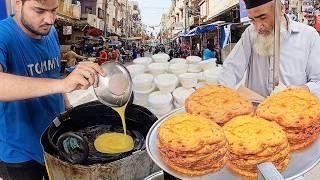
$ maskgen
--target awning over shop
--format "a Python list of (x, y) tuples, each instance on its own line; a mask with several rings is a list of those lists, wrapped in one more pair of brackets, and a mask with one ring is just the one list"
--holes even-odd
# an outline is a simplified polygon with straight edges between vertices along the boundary
[(172, 39), (177, 39), (179, 37), (189, 37), (188, 33), (190, 32), (182, 32), (180, 33)]
[(92, 27), (90, 27), (86, 32), (87, 35), (91, 36), (100, 37), (98, 36), (103, 36), (103, 31), (100, 30), (96, 28)]
[(217, 25), (213, 23), (211, 24), (209, 24), (196, 27), (190, 30), (189, 32), (185, 33), (180, 33), (179, 35), (182, 37), (189, 37), (199, 35), (199, 34), (209, 32), (215, 30), (217, 27)]

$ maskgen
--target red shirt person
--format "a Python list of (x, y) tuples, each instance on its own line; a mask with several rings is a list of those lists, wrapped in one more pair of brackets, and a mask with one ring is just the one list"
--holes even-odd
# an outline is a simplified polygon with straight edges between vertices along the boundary
[(105, 50), (101, 50), (99, 56), (98, 64), (100, 65), (106, 62), (108, 58), (108, 54)]

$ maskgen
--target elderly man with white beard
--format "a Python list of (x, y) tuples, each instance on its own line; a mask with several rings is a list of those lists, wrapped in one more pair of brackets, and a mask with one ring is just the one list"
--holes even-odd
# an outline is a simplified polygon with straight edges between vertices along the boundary
[[(273, 56), (274, 34), (274, 2), (271, 0), (245, 0), (249, 17), (252, 21), (252, 25), (247, 28), (238, 42), (224, 63), (224, 69), (219, 78), (219, 84), (235, 89), (237, 85), (243, 78), (246, 71), (246, 87), (256, 92), (265, 97), (271, 94), (273, 90)], [(285, 15), (285, 8), (283, 3), (281, 9), (281, 33), (280, 37), (281, 41), (280, 56), (280, 83), (287, 87), (298, 88), (302, 88), (306, 89), (320, 97), (320, 37), (314, 28), (292, 20)]]

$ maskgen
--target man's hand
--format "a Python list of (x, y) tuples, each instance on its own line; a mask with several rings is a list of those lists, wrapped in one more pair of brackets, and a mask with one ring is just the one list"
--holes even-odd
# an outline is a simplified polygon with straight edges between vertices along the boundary
[(83, 89), (87, 89), (91, 86), (97, 87), (98, 83), (98, 75), (104, 76), (104, 74), (103, 70), (98, 64), (94, 63), (84, 63), (86, 64), (81, 64), (77, 65), (75, 70), (68, 76), (65, 79), (61, 80), (61, 87), (62, 93), (67, 93), (71, 92), (75, 90)]

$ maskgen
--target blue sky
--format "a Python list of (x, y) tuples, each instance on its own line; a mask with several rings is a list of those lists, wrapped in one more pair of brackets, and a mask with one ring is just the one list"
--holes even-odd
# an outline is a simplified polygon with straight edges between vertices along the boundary
[[(161, 15), (167, 11), (171, 3), (171, 0), (138, 0), (141, 11), (141, 14), (143, 23), (149, 26), (156, 26), (160, 24)], [(159, 28), (157, 28), (156, 27), (155, 32), (159, 32)], [(149, 28), (146, 30), (150, 31), (153, 30)]]

